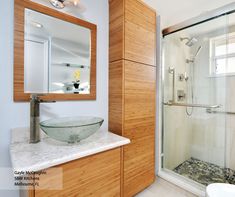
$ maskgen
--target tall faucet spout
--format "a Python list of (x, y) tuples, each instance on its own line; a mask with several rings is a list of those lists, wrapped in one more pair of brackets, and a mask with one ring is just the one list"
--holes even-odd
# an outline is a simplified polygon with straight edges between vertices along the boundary
[(54, 101), (44, 101), (40, 99), (40, 95), (38, 94), (32, 94), (30, 98), (30, 139), (30, 143), (36, 143), (40, 142), (40, 103), (47, 103), (56, 102)]
[(40, 99), (38, 95), (34, 94), (32, 94), (30, 100), (30, 143), (38, 143), (40, 140), (40, 129), (39, 125), (40, 121)]

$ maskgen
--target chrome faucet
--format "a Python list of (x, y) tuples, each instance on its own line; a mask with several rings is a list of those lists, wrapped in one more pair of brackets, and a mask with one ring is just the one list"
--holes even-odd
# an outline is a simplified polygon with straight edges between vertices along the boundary
[(40, 95), (38, 94), (32, 94), (30, 98), (30, 143), (38, 143), (40, 140), (40, 125), (39, 127), (40, 119), (40, 103), (51, 103), (56, 101), (44, 101), (40, 99)]

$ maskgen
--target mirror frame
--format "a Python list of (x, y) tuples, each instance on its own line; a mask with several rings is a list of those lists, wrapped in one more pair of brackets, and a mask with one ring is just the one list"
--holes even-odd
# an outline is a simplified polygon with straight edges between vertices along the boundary
[(41, 96), (42, 99), (47, 100), (64, 101), (87, 100), (96, 100), (96, 60), (97, 30), (97, 26), (91, 23), (75, 17), (48, 7), (28, 0), (15, 0), (14, 9), (14, 101), (17, 102), (30, 101), (30, 93), (24, 93), (24, 43), (25, 9), (27, 8), (58, 19), (75, 24), (82, 26), (91, 30), (91, 61), (90, 84), (90, 94), (57, 94), (49, 93), (46, 95)]

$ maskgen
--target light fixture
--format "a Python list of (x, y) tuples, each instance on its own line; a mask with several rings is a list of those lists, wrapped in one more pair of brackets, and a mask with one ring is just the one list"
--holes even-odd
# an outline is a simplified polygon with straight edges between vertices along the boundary
[(78, 4), (80, 0), (74, 0), (73, 2), (74, 6), (78, 6)]
[(77, 8), (79, 12), (83, 12), (85, 11), (85, 7), (81, 4), (80, 0), (49, 0), (49, 1), (54, 7), (58, 9), (62, 9), (68, 6), (69, 7), (73, 7)]
[(50, 2), (55, 8), (59, 9), (63, 9), (65, 7), (64, 2), (66, 0), (50, 0)]

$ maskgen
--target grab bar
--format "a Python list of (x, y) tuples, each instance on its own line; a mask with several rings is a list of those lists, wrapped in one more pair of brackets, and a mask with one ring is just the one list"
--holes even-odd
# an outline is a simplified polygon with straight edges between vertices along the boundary
[(168, 101), (170, 102), (163, 103), (164, 105), (173, 106), (181, 106), (190, 107), (201, 108), (212, 109), (219, 108), (222, 106), (218, 105), (211, 105), (197, 104), (180, 103), (176, 103), (172, 102)]
[(173, 67), (169, 67), (169, 71), (168, 69), (169, 74), (172, 74), (172, 98), (171, 102), (175, 102), (175, 68)]
[(235, 115), (235, 112), (223, 111), (215, 111), (211, 109), (207, 108), (209, 109), (206, 109), (207, 114), (208, 113), (219, 114), (224, 114)]

